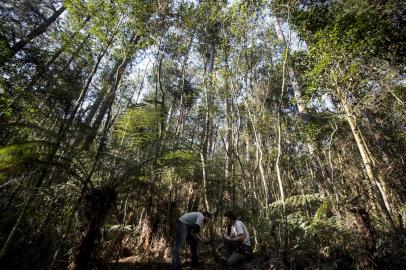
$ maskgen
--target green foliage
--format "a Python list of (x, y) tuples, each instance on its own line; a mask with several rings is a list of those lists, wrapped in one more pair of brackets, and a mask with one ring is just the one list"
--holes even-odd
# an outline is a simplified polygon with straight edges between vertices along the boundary
[(372, 4), (368, 1), (356, 1), (349, 0), (345, 1), (334, 1), (318, 4), (308, 4), (310, 8), (296, 8), (293, 17), (293, 22), (302, 38), (308, 42), (311, 47), (310, 52), (317, 56), (320, 60), (315, 69), (321, 71), (330, 63), (336, 62), (339, 57), (353, 58), (360, 57), (364, 58), (377, 56), (381, 57), (390, 53), (389, 48), (397, 50), (391, 45), (395, 44), (399, 45), (399, 34), (395, 24), (394, 18), (390, 18), (391, 14), (396, 18), (397, 14), (397, 7), (390, 3), (385, 5), (376, 3)]
[(316, 47), (319, 50), (327, 50), (331, 53), (340, 54), (343, 52), (349, 57), (376, 55), (383, 48), (388, 37), (384, 36), (388, 33), (388, 25), (386, 21), (380, 20), (379, 13), (378, 15), (379, 10), (369, 9), (360, 9), (355, 10), (353, 9), (346, 9), (337, 16), (335, 22), (316, 32), (315, 37), (317, 41)]
[(0, 39), (0, 58), (7, 59), (9, 57), (10, 53), (10, 49), (9, 49), (8, 45), (5, 40)]
[(13, 102), (14, 99), (9, 96), (10, 95), (5, 94), (3, 83), (4, 83), (3, 80), (0, 80), (0, 110), (2, 113), (3, 114), (2, 117), (4, 117), (8, 118), (12, 116), (13, 110), (12, 106)]
[(190, 177), (195, 169), (199, 167), (199, 157), (193, 151), (189, 150), (172, 150), (174, 151), (169, 151), (165, 153), (160, 157), (159, 157), (157, 161), (158, 165), (171, 170), (175, 174), (170, 176), (172, 181), (175, 176), (178, 176), (184, 178)]
[[(346, 253), (350, 254), (351, 250), (347, 250), (346, 238), (351, 237), (351, 233), (342, 223), (341, 219), (334, 215), (332, 207), (333, 203), (330, 199), (322, 197), (319, 193), (307, 194), (292, 196), (286, 199), (286, 221), (287, 227), (291, 241), (291, 248), (290, 252), (294, 257), (297, 252), (305, 252), (309, 259), (315, 259), (320, 260), (321, 255), (324, 259), (333, 258), (338, 254), (342, 256)], [(282, 213), (282, 204), (280, 200), (270, 205), (271, 220), (273, 221), (273, 226), (275, 230), (279, 227), (283, 227), (285, 223)]]
[(31, 169), (28, 167), (36, 163), (34, 162), (40, 161), (44, 154), (44, 148), (48, 145), (43, 141), (32, 141), (19, 144), (13, 144), (5, 146), (0, 148), (0, 172), (14, 171), (24, 169)]
[(140, 107), (129, 109), (122, 115), (121, 115), (116, 124), (114, 133), (118, 140), (123, 140), (127, 145), (131, 145), (135, 147), (139, 147), (146, 146), (156, 141), (158, 135), (156, 131), (158, 126), (162, 119), (161, 111), (156, 109), (151, 106), (146, 105)]
[(329, 119), (331, 116), (325, 113), (320, 113), (312, 112), (312, 121), (308, 123), (305, 123), (301, 120), (299, 120), (295, 123), (298, 128), (296, 138), (306, 142), (311, 142), (315, 145), (324, 145), (324, 142), (329, 139), (330, 135), (332, 131), (331, 124), (331, 119)]
[(163, 166), (173, 166), (175, 167), (180, 166), (197, 165), (199, 161), (197, 156), (192, 151), (188, 150), (176, 150), (165, 153), (162, 157), (161, 156), (158, 160), (158, 164), (162, 165)]
[[(242, 218), (255, 242), (266, 250), (288, 250), (292, 268), (305, 268), (293, 265), (294, 255), (305, 254), (315, 265), (326, 259), (336, 260), (338, 252), (356, 257), (365, 246), (363, 235), (344, 225), (343, 207), (320, 193), (330, 189), (331, 180), (320, 175), (325, 170), (334, 177), (334, 191), (340, 202), (358, 195), (366, 189), (360, 158), (348, 127), (342, 123), (341, 93), (354, 109), (354, 117), (374, 160), (374, 170), (381, 173), (393, 212), (405, 214), (402, 189), (405, 141), (404, 101), (406, 96), (403, 82), (399, 83), (399, 65), (402, 54), (403, 16), (396, 0), (381, 1), (353, 0), (279, 0), (267, 1), (225, 1), (65, 0), (64, 5), (68, 10), (39, 37), (34, 39), (0, 68), (0, 180), (2, 184), (0, 206), (8, 206), (6, 223), (0, 222), (0, 239), (4, 242), (29, 194), (33, 194), (29, 188), (40, 167), (42, 184), (21, 220), (14, 243), (20, 250), (41, 248), (50, 242), (42, 259), (46, 265), (57, 250), (61, 256), (54, 258), (66, 265), (74, 244), (82, 234), (73, 230), (82, 225), (71, 215), (81, 198), (86, 198), (86, 191), (99, 187), (112, 187), (111, 192), (118, 195), (116, 208), (111, 204), (86, 210), (91, 215), (107, 215), (110, 206), (114, 212), (108, 219), (110, 224), (120, 224), (120, 228), (139, 222), (142, 230), (124, 235), (126, 243), (134, 242), (133, 247), (144, 247), (143, 254), (156, 248), (154, 241), (169, 242), (172, 231), (171, 219), (176, 221), (180, 208), (203, 209), (207, 201), (212, 211), (232, 209)], [(10, 47), (43, 21), (61, 1), (32, 1), (12, 0), (0, 6), (0, 56), (8, 56)], [(290, 18), (290, 26), (306, 42), (307, 50), (290, 52), (276, 37), (270, 14)], [(296, 73), (311, 120), (305, 122), (297, 117), (297, 101), (292, 93), (292, 83), (283, 64), (286, 59)], [(264, 208), (264, 196), (277, 197), (277, 184), (273, 181), (279, 146), (278, 123), (281, 127), (280, 168), (285, 194), (289, 194), (284, 203), (276, 201)], [(371, 204), (372, 225), (378, 232), (387, 230), (387, 223), (380, 217), (373, 196), (362, 196), (358, 204)], [(383, 253), (404, 256), (404, 252), (395, 253), (389, 248), (392, 238), (378, 237), (377, 246)], [(317, 156), (316, 165), (306, 149), (306, 142), (311, 142)], [(89, 87), (82, 101), (77, 98), (88, 81)], [(207, 75), (208, 59), (214, 59), (214, 69)], [(116, 250), (101, 242), (102, 253)], [(135, 35), (140, 37), (138, 44), (129, 44), (129, 38)], [(68, 265), (44, 266), (39, 268), (65, 269)], [(113, 70), (124, 59), (128, 59), (122, 69)], [(282, 79), (286, 79), (286, 90), (281, 97)], [(105, 53), (94, 73), (99, 53)], [(114, 93), (108, 93), (114, 82), (118, 86)], [(81, 105), (77, 112), (72, 111), (79, 100)], [(215, 226), (213, 233), (221, 232), (222, 226)], [(32, 242), (36, 239), (47, 239), (42, 243)], [(282, 30), (289, 30), (281, 19)], [(73, 226), (65, 220), (71, 216)], [(19, 252), (15, 258), (23, 260)], [(22, 247), (27, 242), (35, 244)]]
[[(323, 201), (323, 197), (319, 193), (315, 193), (311, 194), (306, 194), (291, 196), (285, 199), (285, 206), (288, 212), (307, 207), (313, 208), (318, 205)], [(279, 200), (274, 202), (269, 205), (269, 210), (273, 213), (281, 213), (281, 210), (283, 205), (281, 200)]]

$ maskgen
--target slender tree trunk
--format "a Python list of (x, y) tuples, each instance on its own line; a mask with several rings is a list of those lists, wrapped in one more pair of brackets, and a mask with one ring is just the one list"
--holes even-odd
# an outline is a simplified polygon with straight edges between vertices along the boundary
[[(225, 178), (228, 183), (231, 176), (232, 184), (232, 198), (233, 208), (235, 207), (236, 199), (236, 185), (234, 171), (235, 152), (234, 148), (234, 130), (233, 125), (234, 121), (233, 106), (233, 96), (230, 92), (230, 84), (228, 75), (229, 71), (228, 56), (229, 52), (227, 49), (225, 52), (225, 61), (226, 73), (227, 73), (225, 81), (225, 92), (227, 96), (225, 101), (226, 103), (226, 139), (225, 146), (226, 150), (225, 163)], [(244, 187), (245, 185), (245, 179), (244, 181)]]
[(205, 125), (203, 131), (202, 145), (200, 154), (202, 167), (203, 189), (203, 193), (206, 209), (210, 209), (207, 197), (207, 190), (206, 167), (208, 153), (210, 136), (212, 133), (212, 118), (210, 112), (210, 104), (212, 100), (211, 95), (209, 92), (209, 88), (211, 85), (211, 76), (214, 68), (215, 48), (215, 44), (210, 42), (209, 58), (207, 61), (206, 77), (204, 90), (205, 110)]
[[(90, 38), (91, 36), (89, 33), (77, 47), (73, 53), (71, 55), (67, 61), (65, 62), (61, 71), (63, 72), (67, 70), (70, 66), (73, 61), (77, 58), (79, 54), (87, 44), (87, 42)], [(107, 46), (109, 46), (108, 44)]]
[(131, 38), (129, 42), (131, 49), (127, 52), (125, 58), (118, 60), (110, 73), (108, 80), (109, 88), (108, 92), (101, 103), (98, 114), (97, 115), (92, 126), (94, 133), (88, 136), (85, 140), (85, 147), (89, 147), (95, 138), (100, 126), (107, 112), (111, 105), (114, 101), (116, 92), (124, 72), (130, 61), (135, 51), (135, 45), (139, 42), (140, 36), (134, 34)]
[[(263, 165), (263, 153), (261, 144), (261, 140), (260, 133), (256, 131), (258, 130), (256, 128), (257, 122), (254, 115), (253, 115), (246, 99), (244, 97), (244, 101), (250, 122), (252, 123), (252, 127), (255, 141), (256, 151), (256, 167), (258, 167), (260, 172), (260, 177), (264, 195), (264, 204), (263, 206), (265, 209), (266, 218), (269, 219), (269, 190), (267, 180), (265, 176), (265, 171)], [(249, 161), (249, 140), (246, 140), (247, 148), (247, 161)]]
[(65, 228), (64, 233), (62, 237), (58, 243), (54, 253), (53, 258), (49, 267), (50, 270), (52, 270), (55, 268), (57, 260), (59, 256), (59, 254), (62, 248), (62, 246), (67, 237), (69, 229), (71, 229), (72, 221), (73, 221), (74, 213), (70, 214), (68, 221)]
[(194, 29), (190, 38), (188, 46), (188, 50), (183, 62), (182, 67), (182, 72), (181, 83), (182, 81), (180, 95), (179, 115), (176, 126), (175, 130), (175, 134), (178, 135), (183, 131), (183, 127), (184, 121), (183, 122), (185, 112), (184, 99), (186, 98), (185, 87), (185, 73), (187, 64), (195, 33)]
[(36, 28), (31, 31), (27, 36), (23, 38), (12, 46), (11, 45), (9, 56), (2, 60), (0, 60), (0, 65), (2, 65), (7, 62), (9, 61), (20, 51), (35, 38), (41, 35), (46, 32), (49, 26), (56, 21), (61, 14), (65, 11), (65, 8), (62, 6), (51, 16), (48, 18), (41, 24)]
[(34, 197), (34, 192), (32, 192), (27, 199), (21, 212), (17, 220), (7, 238), (0, 252), (0, 261), (2, 260), (7, 253), (12, 240), (17, 231), (18, 227), (19, 227), (23, 217), (25, 217), (24, 216), (35, 196)]
[(100, 64), (102, 59), (106, 53), (108, 48), (109, 48), (113, 41), (114, 35), (115, 37), (116, 31), (110, 38), (106, 46), (100, 51), (95, 64), (91, 72), (88, 77), (84, 86), (80, 93), (71, 113), (70, 122), (72, 122), (74, 118), (86, 95), (94, 76), (96, 73)]
[[(83, 22), (81, 28), (70, 35), (69, 40), (67, 43), (63, 44), (63, 46), (55, 53), (54, 54), (45, 64), (45, 69), (47, 72), (50, 67), (59, 57), (66, 49), (72, 42), (76, 35), (80, 32), (90, 19), (90, 18), (88, 15)], [(81, 50), (84, 44), (90, 38), (90, 34), (86, 35), (86, 36), (78, 47), (79, 50)], [(76, 53), (75, 51), (74, 56)]]
[(366, 145), (364, 144), (360, 133), (357, 126), (355, 117), (352, 112), (349, 104), (348, 103), (347, 99), (341, 89), (338, 90), (342, 105), (346, 114), (346, 119), (350, 126), (359, 151), (362, 158), (363, 163), (369, 182), (371, 188), (376, 198), (383, 215), (389, 224), (392, 230), (396, 230), (396, 226), (390, 214), (390, 211), (385, 203), (384, 196), (379, 188), (378, 180), (372, 164), (373, 162), (368, 154), (368, 150)]
[[(289, 77), (294, 93), (295, 98), (297, 103), (298, 111), (301, 118), (305, 123), (310, 122), (311, 118), (308, 112), (306, 104), (302, 97), (302, 90), (296, 75), (292, 67), (288, 67), (288, 73)], [(279, 41), (283, 44), (286, 49), (289, 49), (285, 38), (280, 26), (280, 23), (279, 18), (275, 17), (276, 16), (271, 16), (272, 21), (273, 21), (276, 33)]]
[[(330, 136), (330, 139), (328, 151), (328, 157), (330, 168), (330, 181), (332, 184), (333, 189), (337, 205), (339, 202), (339, 197), (337, 189), (335, 182), (334, 175), (334, 166), (333, 166), (331, 149), (332, 147), (334, 134), (336, 133), (338, 129), (337, 125), (335, 125), (335, 127), (333, 131)], [(339, 211), (335, 210), (338, 215), (340, 214)]]
[(280, 161), (282, 154), (282, 139), (281, 120), (281, 116), (282, 102), (284, 93), (285, 85), (285, 75), (287, 63), (288, 55), (288, 51), (286, 51), (285, 59), (284, 61), (282, 73), (282, 82), (281, 91), (278, 103), (277, 110), (277, 157), (275, 162), (275, 166), (277, 175), (278, 182), (280, 194), (283, 208), (284, 216), (286, 212), (285, 205), (285, 198), (283, 186), (283, 182), (280, 170)]
[(282, 69), (282, 80), (281, 91), (278, 103), (277, 110), (277, 149), (277, 157), (275, 162), (275, 166), (277, 175), (279, 190), (280, 195), (282, 203), (282, 207), (284, 224), (283, 228), (284, 236), (284, 243), (286, 249), (288, 246), (288, 229), (286, 209), (285, 202), (285, 195), (283, 185), (283, 183), (280, 166), (280, 161), (282, 154), (282, 136), (281, 119), (281, 115), (282, 105), (285, 87), (286, 81), (286, 74), (287, 62), (289, 54), (289, 48), (287, 47), (284, 61)]

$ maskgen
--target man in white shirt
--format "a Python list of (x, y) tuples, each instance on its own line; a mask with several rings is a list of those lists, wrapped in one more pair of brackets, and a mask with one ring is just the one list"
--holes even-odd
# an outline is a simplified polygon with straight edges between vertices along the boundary
[(227, 232), (224, 236), (224, 246), (225, 250), (224, 255), (227, 260), (227, 264), (233, 268), (238, 267), (239, 264), (247, 259), (252, 253), (249, 234), (247, 229), (244, 223), (237, 219), (234, 213), (230, 211), (226, 211), (224, 214), (226, 224), (228, 228)]
[(176, 229), (175, 244), (173, 250), (172, 269), (176, 270), (180, 269), (180, 252), (183, 244), (186, 240), (190, 247), (192, 260), (191, 264), (192, 268), (196, 268), (198, 264), (197, 249), (197, 240), (208, 243), (208, 239), (201, 235), (200, 230), (201, 225), (208, 222), (212, 215), (206, 211), (201, 213), (199, 212), (193, 212), (187, 213), (180, 217), (177, 222)]

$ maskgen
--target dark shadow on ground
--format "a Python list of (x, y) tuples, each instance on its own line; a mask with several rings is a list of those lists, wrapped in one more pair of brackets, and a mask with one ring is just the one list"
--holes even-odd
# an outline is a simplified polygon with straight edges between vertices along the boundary
[[(172, 266), (168, 263), (155, 263), (127, 262), (117, 262), (119, 263), (114, 263), (107, 265), (105, 269), (102, 270), (135, 270), (139, 269), (158, 270), (170, 270)], [(227, 269), (227, 267), (222, 265), (214, 264), (204, 264), (194, 269), (203, 270), (216, 270)], [(191, 269), (188, 265), (184, 265), (183, 264), (182, 269), (187, 270)]]

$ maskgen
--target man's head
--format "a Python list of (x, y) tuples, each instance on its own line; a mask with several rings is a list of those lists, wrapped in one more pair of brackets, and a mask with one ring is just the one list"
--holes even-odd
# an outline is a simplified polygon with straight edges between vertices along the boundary
[(225, 223), (229, 226), (230, 226), (234, 223), (236, 219), (236, 215), (231, 211), (226, 211), (223, 216), (225, 217)]
[(203, 223), (207, 223), (210, 219), (212, 216), (208, 211), (204, 211), (203, 213), (202, 211), (203, 217), (204, 215)]

